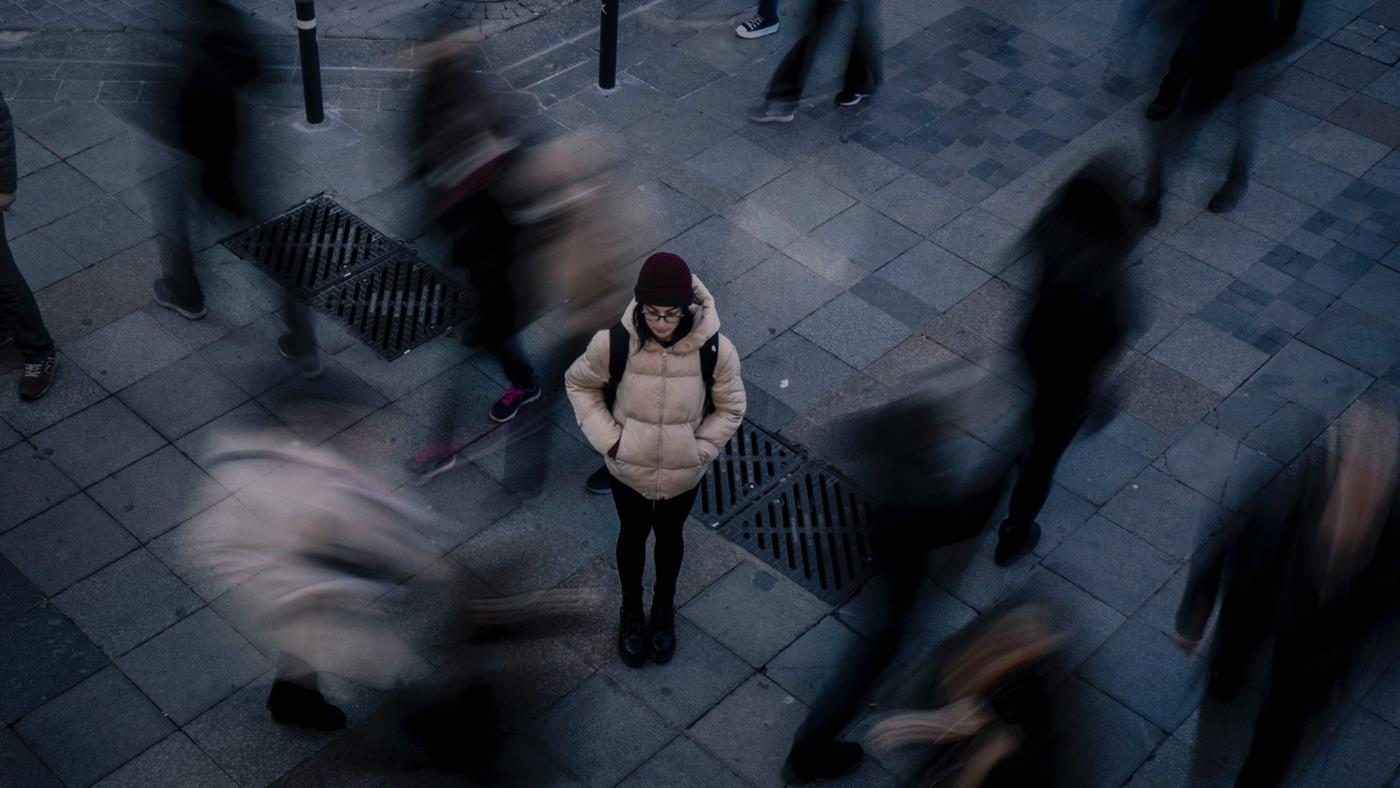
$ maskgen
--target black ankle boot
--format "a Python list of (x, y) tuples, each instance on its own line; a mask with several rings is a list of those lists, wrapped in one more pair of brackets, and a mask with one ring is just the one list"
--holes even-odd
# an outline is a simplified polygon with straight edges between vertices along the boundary
[(785, 762), (782, 771), (782, 779), (789, 784), (803, 784), (819, 780), (832, 780), (849, 774), (858, 769), (863, 759), (864, 751), (860, 744), (849, 742), (834, 742), (817, 752), (792, 750)]
[(676, 645), (676, 641), (674, 629), (675, 613), (673, 606), (668, 605), (663, 608), (653, 605), (651, 616), (650, 654), (652, 661), (658, 664), (664, 664), (670, 661), (674, 655)]
[(274, 720), (280, 724), (295, 725), (322, 731), (338, 730), (346, 726), (346, 717), (343, 711), (328, 702), (319, 691), (288, 680), (275, 680), (266, 703)]
[(646, 623), (640, 604), (634, 605), (624, 604), (621, 611), (618, 647), (619, 653), (624, 663), (633, 668), (640, 667), (647, 659)]
[(1034, 520), (1027, 526), (1018, 526), (1007, 520), (1000, 525), (998, 532), (999, 540), (994, 553), (994, 563), (1003, 567), (1009, 566), (1032, 551), (1038, 543), (1041, 535), (1041, 528)]

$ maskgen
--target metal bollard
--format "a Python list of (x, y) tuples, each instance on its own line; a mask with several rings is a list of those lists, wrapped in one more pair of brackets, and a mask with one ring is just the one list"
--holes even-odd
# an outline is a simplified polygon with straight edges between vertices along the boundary
[(307, 123), (318, 124), (324, 120), (324, 112), (318, 46), (316, 36), (316, 26), (314, 0), (295, 0), (302, 77)]
[(602, 0), (601, 10), (599, 80), (598, 84), (601, 89), (609, 90), (614, 88), (616, 84), (617, 41), (618, 35), (618, 0)]

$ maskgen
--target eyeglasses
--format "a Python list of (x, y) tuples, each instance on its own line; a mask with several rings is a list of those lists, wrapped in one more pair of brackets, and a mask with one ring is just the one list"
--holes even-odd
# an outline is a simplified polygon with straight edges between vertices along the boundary
[(671, 310), (664, 312), (652, 309), (648, 307), (644, 307), (642, 311), (644, 318), (649, 321), (661, 323), (670, 323), (679, 322), (684, 314), (682, 310)]

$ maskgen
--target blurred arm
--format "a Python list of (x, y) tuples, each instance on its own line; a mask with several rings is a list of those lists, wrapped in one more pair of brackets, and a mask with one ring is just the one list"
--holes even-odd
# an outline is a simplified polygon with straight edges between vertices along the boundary
[(574, 361), (565, 374), (565, 384), (567, 395), (574, 409), (577, 422), (592, 447), (600, 453), (607, 454), (620, 440), (622, 430), (605, 403), (603, 389), (608, 381), (608, 364), (610, 352), (609, 331), (598, 331), (593, 337), (584, 353)]
[(696, 439), (704, 454), (702, 459), (707, 463), (720, 453), (721, 448), (737, 430), (746, 412), (746, 394), (740, 372), (740, 360), (737, 351), (728, 338), (722, 335), (719, 339), (719, 353), (716, 365), (714, 382), (709, 392), (715, 408), (713, 412), (706, 415), (696, 431)]
[(8, 195), (10, 199), (0, 198), (0, 210), (4, 209), (11, 202), (17, 187), (17, 160), (14, 128), (11, 114), (4, 99), (0, 96), (0, 195)]
[(1208, 541), (1193, 558), (1187, 584), (1176, 615), (1175, 627), (1179, 639), (1195, 643), (1200, 641), (1218, 596), (1226, 560), (1236, 541), (1240, 524), (1229, 525), (1228, 532)]

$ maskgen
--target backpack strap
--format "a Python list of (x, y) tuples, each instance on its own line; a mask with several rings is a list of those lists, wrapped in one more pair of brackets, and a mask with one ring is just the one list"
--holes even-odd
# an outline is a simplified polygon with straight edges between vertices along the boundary
[(711, 394), (718, 357), (719, 333), (718, 331), (706, 340), (699, 350), (701, 371), (705, 386), (705, 410), (707, 414), (715, 410)]
[(616, 397), (617, 388), (626, 370), (628, 353), (630, 349), (630, 337), (620, 320), (609, 329), (610, 348), (608, 369), (609, 379), (604, 388), (604, 395), (605, 403), (611, 409)]

